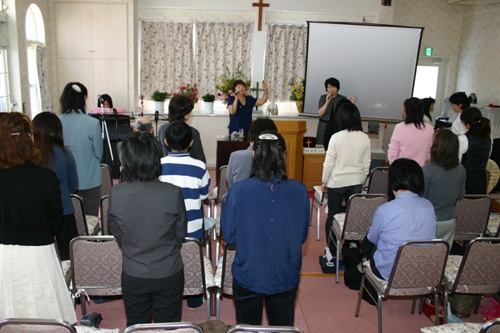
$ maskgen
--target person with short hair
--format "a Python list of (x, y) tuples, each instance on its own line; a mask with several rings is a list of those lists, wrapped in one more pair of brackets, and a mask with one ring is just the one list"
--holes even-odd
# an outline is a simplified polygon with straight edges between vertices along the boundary
[(151, 134), (153, 134), (154, 130), (151, 119), (147, 117), (140, 117), (140, 118), (136, 120), (135, 124), (133, 126), (133, 131), (138, 132), (147, 132)]
[(37, 165), (43, 160), (40, 151), (34, 146), (29, 118), (25, 114), (14, 112), (0, 115), (0, 268), (0, 318), (57, 318), (74, 324), (78, 321), (61, 268), (61, 264), (54, 245), (55, 238), (59, 233), (63, 219), (60, 183), (54, 170)]
[(262, 87), (264, 91), (263, 96), (257, 99), (250, 95), (246, 94), (248, 88), (243, 80), (236, 80), (233, 84), (231, 89), (233, 93), (227, 100), (227, 108), (229, 112), (230, 120), (228, 128), (229, 128), (229, 134), (240, 131), (238, 130), (243, 128), (244, 136), (247, 139), (249, 129), (252, 122), (252, 114), (254, 106), (260, 106), (267, 102), (269, 89), (268, 84), (264, 81), (262, 81)]
[(458, 156), (459, 150), (459, 142), (457, 136), (450, 131), (443, 129), (435, 133), (433, 143), (431, 147), (431, 161), (422, 167), (425, 181), (425, 191), (423, 197), (427, 198), (433, 205), (437, 218), (437, 224), (436, 237), (447, 241), (451, 247), (453, 243), (455, 231), (455, 207), (456, 201), (462, 199), (465, 193), (465, 186), (466, 172), (464, 167), (460, 164)]
[(375, 212), (372, 224), (367, 235), (363, 241), (361, 247), (362, 252), (370, 261), (370, 268), (377, 277), (385, 280), (389, 279), (395, 260), (400, 245), (406, 242), (416, 240), (433, 240), (436, 235), (436, 216), (432, 202), (422, 197), (425, 187), (424, 175), (422, 169), (416, 161), (404, 158), (394, 160), (389, 169), (389, 185), (396, 198), (380, 206)]
[(101, 130), (101, 126), (99, 120), (87, 115), (86, 110), (87, 88), (82, 84), (78, 82), (69, 82), (64, 88), (60, 98), (61, 112), (60, 118), (63, 128), (64, 141), (74, 156), (76, 163), (79, 182), (77, 194), (83, 198), (85, 214), (96, 216), (98, 215), (100, 199), (100, 189), (102, 181), (100, 168), (103, 152), (103, 142)]
[[(182, 121), (187, 123), (189, 121), (194, 105), (193, 101), (186, 96), (178, 95), (180, 96), (175, 96), (170, 99), (169, 106), (168, 123), (163, 124), (159, 129), (157, 135), (163, 150), (164, 156), (166, 156), (172, 151), (165, 142), (165, 133), (170, 124), (176, 121)], [(192, 158), (197, 159), (206, 164), (206, 159), (203, 148), (199, 131), (190, 125), (192, 133), (193, 143), (189, 149), (189, 154)]]
[(399, 158), (407, 158), (415, 160), (422, 167), (430, 158), (430, 149), (432, 142), (434, 132), (434, 128), (430, 124), (426, 124), (423, 119), (423, 105), (420, 99), (413, 97), (405, 100), (403, 104), (402, 111), (404, 122), (397, 124), (394, 129), (388, 148), (388, 161), (390, 163)]
[(187, 216), (182, 191), (179, 187), (168, 183), (160, 182), (162, 149), (156, 138), (151, 133), (133, 132), (126, 136), (122, 144), (124, 181), (112, 187), (109, 202), (108, 220), (110, 229), (122, 251), (123, 256), (122, 275), (122, 284), (127, 320), (127, 327), (136, 324), (156, 322), (179, 322), (181, 318), (184, 281), (183, 264), (180, 251), (187, 231)]
[(306, 240), (308, 235), (310, 202), (306, 186), (298, 181), (288, 179), (286, 175), (286, 146), (283, 138), (277, 131), (265, 131), (260, 133), (253, 146), (254, 153), (251, 176), (234, 184), (229, 191), (221, 215), (221, 230), (227, 244), (236, 246), (236, 255), (232, 266), (233, 278), (233, 292), (236, 308), (236, 322), (261, 326), (262, 318), (263, 302), (265, 302), (268, 321), (270, 325), (293, 326), (297, 291), (300, 280), (300, 272), (302, 264), (302, 245)]
[(328, 235), (335, 215), (341, 212), (342, 202), (347, 202), (350, 196), (357, 193), (361, 193), (362, 185), (365, 180), (368, 173), (371, 161), (371, 146), (369, 136), (363, 132), (360, 113), (356, 105), (349, 101), (347, 101), (340, 106), (337, 112), (337, 120), (340, 130), (331, 136), (323, 165), (321, 192), (328, 194), (328, 216), (325, 225), (326, 238), (327, 244), (330, 244)]
[(232, 152), (230, 156), (227, 168), (227, 180), (229, 188), (236, 182), (249, 177), (251, 170), (253, 151), (253, 144), (262, 131), (271, 130), (277, 131), (277, 127), (272, 119), (268, 117), (260, 117), (255, 119), (250, 126), (248, 138), (250, 143), (249, 147), (245, 150), (240, 150)]
[(76, 220), (74, 214), (75, 210), (72, 203), (70, 194), (74, 193), (78, 187), (78, 178), (75, 160), (72, 153), (64, 144), (62, 124), (57, 116), (50, 112), (41, 112), (32, 120), (33, 136), (34, 145), (42, 152), (42, 160), (39, 165), (52, 169), (57, 175), (60, 182), (61, 198), (63, 206), (63, 217), (61, 229), (57, 236), (57, 244), (59, 253), (61, 260), (70, 260), (69, 243), (73, 238), (78, 236), (78, 230)]
[(97, 102), (97, 107), (102, 107), (108, 109), (113, 109), (113, 102), (111, 96), (108, 94), (103, 94), (98, 97), (100, 97)]
[(467, 129), (462, 122), (460, 117), (462, 112), (466, 109), (470, 107), (470, 101), (465, 92), (456, 92), (450, 96), (449, 101), (452, 105), (453, 110), (457, 116), (456, 117), (453, 122), (451, 130), (457, 135), (464, 135), (467, 131)]

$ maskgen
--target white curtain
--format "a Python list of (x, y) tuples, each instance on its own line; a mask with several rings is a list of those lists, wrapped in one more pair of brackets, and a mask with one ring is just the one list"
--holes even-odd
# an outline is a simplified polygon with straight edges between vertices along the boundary
[(232, 74), (240, 63), (242, 72), (250, 79), (251, 71), (251, 49), (252, 41), (253, 23), (199, 22), (196, 25), (196, 45), (194, 69), (199, 90), (200, 96), (208, 93), (217, 94), (215, 86), (227, 66)]
[(51, 98), (49, 84), (47, 67), (48, 68), (47, 58), (46, 51), (46, 47), (41, 45), (37, 45), (36, 50), (36, 58), (39, 83), (41, 103), (42, 111), (53, 111)]
[(269, 95), (269, 101), (277, 102), (280, 101), (289, 101), (290, 94), (287, 83), (292, 79), (298, 80), (305, 77), (305, 68), (307, 49), (307, 26), (289, 25), (267, 24), (267, 34), (265, 64), (265, 77), (270, 88)]
[(180, 86), (186, 84), (196, 84), (193, 65), (193, 23), (185, 22), (149, 21), (141, 21), (140, 90), (147, 100), (155, 90), (166, 91), (170, 93), (178, 91)]

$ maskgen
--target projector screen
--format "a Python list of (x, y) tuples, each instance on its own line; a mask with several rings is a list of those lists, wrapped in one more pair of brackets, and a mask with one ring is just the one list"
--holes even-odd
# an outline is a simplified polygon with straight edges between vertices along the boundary
[(320, 95), (326, 94), (324, 83), (327, 78), (334, 77), (340, 81), (340, 87), (339, 94), (349, 97), (357, 96), (357, 104), (362, 117), (380, 118), (401, 120), (402, 105), (405, 99), (412, 97), (413, 88), (423, 28), (377, 25), (328, 22), (308, 22), (308, 41), (304, 111), (310, 113), (317, 113)]

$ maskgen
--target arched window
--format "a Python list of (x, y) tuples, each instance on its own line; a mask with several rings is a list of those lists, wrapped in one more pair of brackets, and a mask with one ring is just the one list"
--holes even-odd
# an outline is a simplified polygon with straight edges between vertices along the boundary
[(30, 92), (30, 100), (31, 116), (33, 117), (42, 111), (42, 98), (44, 98), (44, 85), (40, 78), (45, 77), (44, 72), (46, 66), (44, 58), (45, 58), (45, 29), (42, 14), (39, 8), (36, 4), (31, 4), (27, 10), (26, 21), (27, 58), (28, 62), (28, 73)]

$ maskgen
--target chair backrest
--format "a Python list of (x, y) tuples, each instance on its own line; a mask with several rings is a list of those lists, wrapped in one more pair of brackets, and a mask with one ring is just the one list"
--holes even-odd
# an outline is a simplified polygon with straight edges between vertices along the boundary
[(203, 258), (202, 245), (200, 241), (194, 238), (186, 237), (181, 249), (181, 254), (184, 266), (184, 290), (183, 295), (185, 296), (205, 294), (207, 290), (205, 276)]
[(111, 235), (111, 233), (109, 229), (108, 218), (109, 197), (109, 195), (105, 195), (101, 197), (100, 202), (100, 227), (102, 235)]
[(497, 293), (500, 289), (500, 238), (485, 237), (483, 238), (477, 238), (471, 241), (468, 246), (462, 260), (455, 279), (451, 292), (462, 292), (482, 294), (483, 293)]
[(75, 212), (74, 214), (77, 226), (79, 236), (88, 236), (89, 234), (88, 227), (86, 221), (84, 208), (83, 203), (83, 198), (75, 194), (70, 194), (71, 198)]
[(219, 180), (217, 196), (217, 202), (222, 204), (227, 193), (228, 193), (229, 189), (228, 183), (227, 180), (227, 165), (224, 165), (219, 168), (218, 172), (219, 174), (218, 178)]
[(378, 167), (371, 170), (370, 177), (368, 186), (367, 193), (374, 193), (383, 194), (387, 195), (389, 187), (389, 179), (388, 174), (389, 167)]
[(456, 214), (456, 222), (454, 239), (461, 241), (471, 240), (484, 234), (487, 227), (489, 216), (491, 209), (491, 198), (487, 195), (467, 195), (462, 199), (457, 201), (455, 208)]
[(234, 260), (236, 252), (236, 248), (232, 246), (225, 244), (224, 249), (224, 254), (222, 264), (221, 286), (222, 294), (233, 295), (233, 283), (232, 264)]
[(199, 325), (191, 322), (173, 322), (169, 323), (162, 323), (142, 324), (138, 324), (130, 326), (125, 329), (124, 333), (141, 332), (153, 332), (151, 331), (160, 332), (166, 332), (163, 330), (168, 330), (168, 332), (174, 332), (197, 333), (202, 333), (204, 332), (203, 328)]
[(480, 333), (499, 333), (500, 331), (500, 318), (496, 318), (487, 322), (484, 324), (479, 332)]
[(374, 214), (378, 207), (388, 201), (387, 196), (383, 194), (353, 194), (348, 201), (341, 239), (354, 240), (362, 240), (368, 232), (370, 226), (371, 226)]
[(404, 243), (399, 247), (394, 264), (387, 286), (384, 297), (393, 295), (398, 296), (424, 295), (431, 292), (441, 285), (448, 255), (449, 249), (448, 243), (442, 240), (431, 240), (427, 241), (412, 241)]
[(75, 333), (77, 332), (75, 328), (69, 323), (65, 321), (57, 319), (47, 319), (25, 318), (8, 318), (0, 320), (0, 329), (2, 333), (36, 332), (66, 333), (68, 332)]
[(269, 332), (290, 333), (302, 333), (303, 331), (296, 327), (288, 326), (269, 326), (253, 325), (249, 325), (241, 324), (230, 327), (227, 331), (227, 333), (246, 332)]
[(70, 259), (71, 261), (73, 293), (84, 292), (88, 295), (98, 295), (102, 296), (115, 295), (122, 295), (121, 286), (122, 262), (122, 253), (114, 237), (112, 236), (79, 236), (70, 241)]
[(101, 178), (102, 178), (101, 182), (100, 196), (109, 195), (111, 190), (111, 188), (113, 185), (112, 170), (110, 166), (106, 164), (101, 164)]

